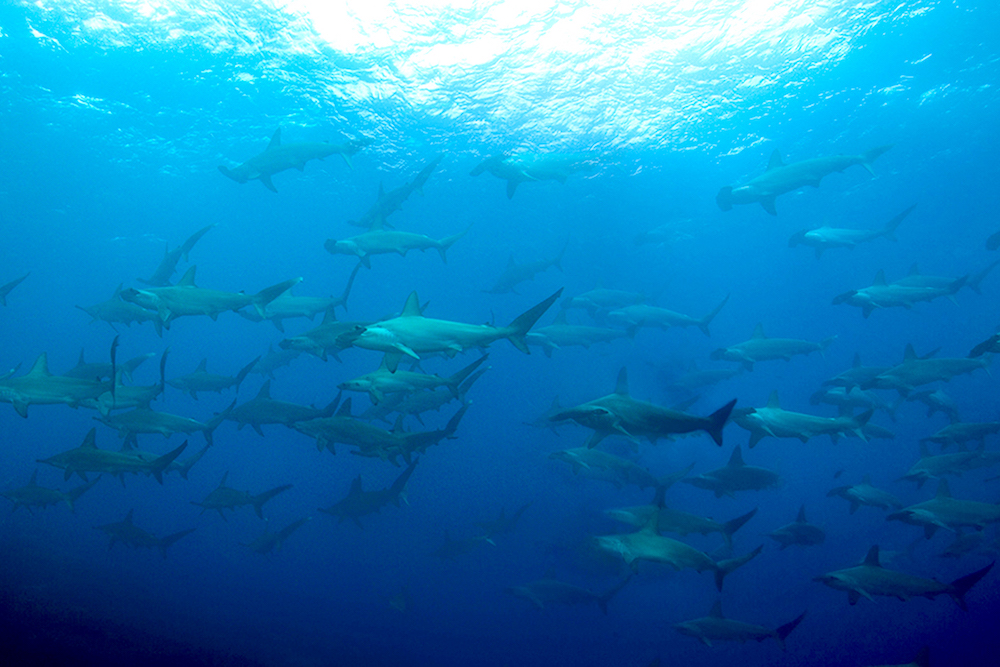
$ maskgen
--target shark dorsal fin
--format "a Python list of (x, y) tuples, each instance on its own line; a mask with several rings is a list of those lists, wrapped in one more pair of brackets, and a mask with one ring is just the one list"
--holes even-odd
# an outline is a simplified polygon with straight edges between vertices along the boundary
[(368, 231), (380, 231), (384, 230), (386, 220), (386, 216), (381, 213), (375, 217), (370, 226)]
[(556, 409), (561, 408), (560, 400), (558, 395), (556, 395), (553, 399), (551, 405), (551, 409)]
[(50, 376), (51, 374), (48, 369), (47, 362), (47, 353), (43, 352), (39, 356), (34, 363), (27, 375), (44, 376)]
[(772, 390), (767, 403), (767, 408), (780, 409), (781, 407), (777, 390)]
[(660, 507), (656, 507), (647, 518), (646, 521), (641, 530), (653, 533), (658, 534), (658, 530), (660, 511)]
[(770, 157), (767, 169), (768, 171), (785, 166), (780, 153), (776, 148), (772, 153)]
[(256, 398), (261, 399), (270, 398), (270, 378), (264, 382), (259, 391)]
[(802, 505), (797, 516), (796, 521), (798, 523), (807, 523), (805, 512), (804, 505)]
[(873, 285), (878, 286), (884, 286), (888, 284), (885, 277), (884, 270), (880, 269), (876, 275), (873, 281)]
[(337, 321), (337, 318), (333, 308), (331, 307), (326, 310), (321, 324), (327, 324), (332, 323)]
[(360, 474), (352, 481), (349, 493), (349, 495), (354, 495), (362, 493), (362, 478)]
[(92, 449), (96, 449), (96, 427), (91, 429), (85, 437), (83, 441), (80, 446), (80, 448)]
[(123, 283), (119, 283), (119, 284), (115, 290), (111, 298), (113, 300), (119, 298), (123, 288)]
[(417, 293), (415, 290), (408, 297), (401, 312), (400, 317), (422, 317), (422, 311)]
[(337, 411), (336, 416), (341, 417), (351, 417), (352, 403), (351, 397), (347, 397), (340, 406)]
[(622, 367), (618, 375), (615, 390), (615, 394), (619, 395), (628, 396), (629, 394), (627, 371), (626, 367)]
[(196, 366), (195, 372), (207, 372), (207, 358), (203, 358), (197, 367)]
[(761, 339), (766, 338), (763, 328), (762, 323), (758, 322), (754, 329), (751, 337), (754, 339)]
[(876, 567), (881, 567), (879, 560), (879, 549), (878, 545), (873, 545), (870, 549), (864, 561), (864, 565)]
[(558, 325), (568, 325), (567, 312), (564, 308), (558, 312), (553, 321), (553, 324)]
[(133, 517), (134, 509), (130, 509), (127, 515), (123, 521), (123, 523), (132, 524), (133, 522)]
[(947, 480), (943, 478), (940, 480), (936, 496), (938, 498), (951, 498), (950, 487)]
[(853, 359), (852, 368), (858, 368), (862, 367), (862, 364), (860, 354), (856, 352)]
[(549, 567), (543, 575), (543, 579), (554, 580), (556, 579), (555, 567)]
[(178, 282), (177, 287), (196, 287), (195, 283), (196, 265), (192, 265), (184, 274)]
[(913, 361), (918, 358), (913, 347), (912, 343), (908, 343), (904, 351), (904, 362), (909, 361)]
[(709, 612), (709, 616), (713, 618), (725, 618), (722, 609), (721, 603), (721, 599), (717, 599)]
[(78, 362), (77, 365), (78, 367), (86, 365), (84, 353), (84, 348), (81, 348), (78, 358)]
[(871, 486), (871, 475), (866, 473), (863, 477), (862, 480), (861, 484), (867, 485)]
[(219, 484), (219, 488), (225, 487), (228, 476), (228, 469), (224, 474)]
[(28, 485), (31, 486), (36, 486), (37, 484), (37, 476), (38, 472), (36, 468), (33, 472)]
[(921, 275), (918, 264), (914, 262), (909, 269), (908, 274), (910, 276)]
[(267, 148), (268, 150), (276, 148), (281, 146), (281, 129), (280, 127), (276, 129), (271, 138)]
[(737, 445), (734, 450), (727, 465), (730, 467), (741, 467), (745, 465), (742, 457), (741, 448)]
[(389, 364), (388, 361), (391, 353), (386, 353), (383, 357), (377, 370), (380, 371), (384, 371), (388, 372), (389, 368)]

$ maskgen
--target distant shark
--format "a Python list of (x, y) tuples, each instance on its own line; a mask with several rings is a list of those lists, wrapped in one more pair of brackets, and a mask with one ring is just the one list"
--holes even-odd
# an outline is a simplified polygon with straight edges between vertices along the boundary
[(741, 643), (751, 640), (761, 642), (768, 638), (775, 638), (782, 650), (785, 650), (785, 640), (805, 617), (805, 612), (790, 622), (774, 630), (761, 626), (728, 619), (723, 614), (720, 600), (716, 602), (707, 616), (677, 624), (673, 627), (681, 634), (697, 638), (705, 645), (711, 647), (713, 641), (737, 641)]
[(110, 536), (109, 550), (118, 542), (133, 548), (159, 548), (164, 559), (167, 557), (167, 549), (177, 541), (195, 530), (194, 528), (181, 531), (162, 538), (158, 538), (133, 524), (133, 510), (130, 510), (124, 520), (119, 522), (96, 526), (95, 529), (101, 530)]
[(854, 165), (862, 165), (874, 176), (871, 163), (891, 148), (891, 144), (874, 148), (860, 155), (842, 155), (814, 158), (788, 164), (783, 163), (780, 153), (776, 150), (772, 153), (766, 173), (751, 180), (744, 185), (736, 187), (728, 186), (721, 188), (716, 197), (717, 204), (722, 211), (729, 211), (734, 205), (758, 203), (771, 215), (776, 215), (775, 200), (777, 196), (807, 186), (819, 187), (822, 178), (834, 172), (840, 172)]
[(825, 226), (809, 230), (801, 230), (792, 236), (789, 241), (789, 247), (794, 247), (801, 244), (814, 247), (817, 259), (821, 257), (824, 251), (831, 248), (845, 248), (853, 249), (857, 244), (872, 241), (879, 238), (886, 238), (895, 242), (895, 231), (903, 220), (912, 212), (916, 205), (912, 205), (901, 213), (892, 219), (882, 229), (844, 229)]
[(346, 497), (327, 508), (319, 508), (319, 511), (337, 517), (341, 523), (346, 519), (352, 520), (359, 528), (363, 528), (359, 518), (378, 511), (385, 505), (392, 503), (398, 507), (401, 499), (405, 499), (404, 493), (405, 487), (419, 460), (415, 459), (389, 487), (376, 491), (363, 491), (360, 475), (353, 481), (349, 492)]
[(555, 180), (564, 184), (569, 175), (578, 172), (589, 172), (595, 168), (595, 160), (585, 155), (575, 154), (519, 154), (515, 155), (499, 154), (488, 158), (475, 167), (470, 173), (471, 176), (477, 176), (487, 171), (498, 178), (508, 181), (506, 191), (508, 199), (512, 198), (521, 183), (530, 181)]
[(156, 287), (169, 286), (179, 260), (183, 257), (185, 261), (189, 261), (189, 253), (197, 242), (209, 231), (217, 225), (213, 224), (200, 229), (191, 236), (180, 246), (171, 251), (164, 249), (164, 256), (157, 268), (149, 279), (138, 279), (142, 283)]
[(277, 173), (293, 168), (303, 171), (306, 163), (314, 159), (321, 160), (333, 154), (340, 154), (347, 164), (352, 167), (350, 157), (369, 144), (371, 140), (351, 140), (341, 144), (333, 144), (326, 142), (306, 142), (282, 144), (280, 127), (274, 133), (265, 151), (251, 158), (237, 167), (230, 169), (222, 165), (218, 167), (220, 172), (239, 183), (245, 183), (249, 180), (258, 180), (271, 191), (277, 193), (271, 177)]

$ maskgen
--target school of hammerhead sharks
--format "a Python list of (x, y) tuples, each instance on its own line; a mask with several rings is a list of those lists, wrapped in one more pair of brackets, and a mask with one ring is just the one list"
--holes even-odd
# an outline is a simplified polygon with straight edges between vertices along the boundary
[[(290, 291), (302, 278), (292, 278), (249, 295), (198, 287), (193, 265), (173, 284), (176, 266), (213, 227), (204, 227), (171, 251), (140, 287), (115, 289), (112, 298), (80, 310), (113, 326), (150, 323), (161, 337), (177, 318), (236, 313), (257, 323), (268, 319), (284, 334), (286, 320), (324, 315), (321, 325), (285, 339), (231, 376), (210, 373), (204, 361), (190, 374), (165, 378), (169, 349), (161, 354), (159, 382), (146, 386), (132, 383), (132, 373), (155, 353), (119, 361), (115, 336), (108, 363), (84, 361), (60, 376), (50, 373), (45, 352), (24, 375), (17, 367), (0, 376), (0, 399), (26, 419), (31, 405), (59, 404), (95, 410), (99, 421), (125, 439), (122, 449), (98, 448), (96, 426), (78, 446), (37, 460), (83, 482), (68, 492), (41, 486), (37, 469), (25, 486), (0, 492), (18, 508), (43, 508), (64, 503), (71, 508), (106, 475), (124, 481), (127, 474), (188, 476), (193, 466), (212, 448), (213, 432), (226, 420), (261, 434), (265, 425), (282, 425), (314, 440), (320, 451), (348, 447), (356, 455), (380, 459), (403, 470), (389, 487), (366, 491), (359, 475), (341, 499), (317, 511), (360, 525), (363, 517), (406, 499), (405, 486), (427, 450), (457, 436), (473, 385), (489, 369), (487, 347), (503, 339), (525, 354), (533, 347), (550, 356), (569, 346), (588, 347), (634, 336), (642, 328), (696, 327), (705, 333), (729, 297), (700, 319), (652, 305), (643, 294), (602, 288), (565, 298), (552, 324), (536, 326), (563, 295), (560, 289), (503, 326), (431, 318), (414, 291), (398, 313), (379, 321), (339, 321), (334, 310), (345, 307), (358, 270), (371, 267), (371, 255), (435, 249), (443, 259), (468, 228), (442, 240), (393, 228), (388, 219), (414, 191), (421, 191), (443, 158), (438, 154), (406, 185), (380, 193), (371, 209), (350, 224), (366, 230), (352, 237), (325, 241), (326, 251), (359, 259), (341, 295), (327, 298), (293, 296)], [(571, 407), (558, 402), (530, 424), (549, 429), (570, 421), (592, 431), (582, 446), (550, 454), (581, 477), (654, 491), (651, 504), (606, 510), (606, 516), (628, 527), (619, 533), (592, 537), (592, 548), (627, 565), (631, 573), (608, 591), (596, 592), (556, 579), (554, 574), (507, 590), (534, 606), (595, 604), (606, 614), (611, 600), (647, 562), (711, 573), (720, 593), (727, 576), (750, 563), (763, 549), (734, 554), (731, 538), (758, 510), (721, 522), (666, 505), (666, 492), (679, 481), (721, 496), (778, 486), (778, 472), (747, 464), (738, 444), (726, 466), (691, 476), (693, 466), (657, 478), (633, 459), (600, 448), (606, 438), (625, 439), (636, 453), (640, 445), (702, 432), (721, 448), (724, 428), (731, 420), (749, 433), (750, 450), (763, 438), (893, 438), (892, 432), (869, 422), (877, 410), (892, 414), (901, 401), (918, 401), (948, 417), (950, 424), (920, 441), (920, 457), (900, 476), (918, 486), (935, 481), (936, 494), (909, 507), (866, 477), (828, 491), (848, 503), (851, 515), (863, 505), (885, 511), (887, 519), (913, 525), (929, 540), (938, 530), (955, 533), (946, 557), (999, 553), (1000, 544), (987, 525), (1000, 523), (1000, 504), (952, 496), (946, 477), (1000, 465), (1000, 452), (985, 449), (986, 437), (1000, 432), (1000, 422), (967, 423), (939, 382), (988, 368), (992, 353), (1000, 353), (1000, 333), (987, 337), (964, 357), (948, 358), (907, 347), (898, 365), (864, 366), (856, 354), (853, 366), (824, 382), (810, 402), (839, 408), (836, 418), (783, 410), (775, 391), (763, 407), (737, 407), (735, 398), (704, 417), (687, 412), (701, 390), (753, 369), (755, 364), (823, 351), (834, 339), (815, 341), (770, 337), (759, 324), (748, 340), (718, 349), (710, 357), (732, 366), (689, 370), (671, 388), (691, 398), (670, 408), (631, 397), (624, 367), (611, 393)], [(948, 597), (965, 610), (967, 593), (990, 572), (993, 563), (946, 583), (886, 567), (875, 544), (861, 563), (818, 575), (815, 580), (846, 594), (850, 605), (882, 595), (899, 599)], [(303, 353), (334, 360), (354, 347), (382, 353), (382, 362), (374, 371), (341, 383), (336, 398), (324, 407), (296, 405), (270, 396), (274, 371)], [(765, 173), (735, 187), (723, 187), (715, 199), (721, 211), (754, 203), (776, 216), (775, 199), (857, 165), (869, 170), (888, 145), (861, 154), (815, 158), (786, 164), (775, 150)], [(866, 319), (877, 309), (905, 308), (970, 289), (976, 292), (997, 263), (960, 277), (935, 277), (917, 271), (890, 283), (880, 270), (873, 284), (836, 296), (833, 303), (857, 306)], [(241, 184), (255, 179), (276, 193), (273, 175), (336, 154), (349, 163), (366, 142), (284, 143), (279, 128), (264, 151), (236, 167), (219, 166), (220, 173)], [(471, 171), (472, 177), (487, 172), (505, 181), (509, 199), (523, 183), (565, 179), (594, 167), (585, 155), (501, 154), (488, 158)], [(251, 372), (266, 378), (256, 396), (203, 422), (151, 408), (167, 384), (191, 395), (237, 389)], [(676, 624), (676, 630), (704, 643), (774, 639), (782, 648), (806, 613), (775, 629), (725, 617), (718, 601), (707, 616)], [(879, 229), (816, 228), (795, 233), (788, 245), (809, 245), (817, 253), (893, 237), (912, 205)], [(217, 488), (194, 505), (221, 514), (251, 505), (260, 518), (266, 502), (291, 488), (290, 483), (256, 493), (230, 488), (224, 475)], [(129, 513), (122, 520), (95, 527), (116, 543), (163, 553), (194, 528), (158, 538)], [(452, 559), (513, 530), (530, 503), (481, 525), (483, 534), (467, 539), (447, 539), (436, 555)], [(826, 538), (822, 528), (808, 522), (803, 508), (792, 522), (767, 533), (781, 547), (818, 545)], [(556, 258), (520, 264), (512, 259), (490, 292), (506, 293), (552, 267), (561, 269), (562, 252)], [(206, 446), (193, 454), (188, 441), (162, 454), (139, 449), (138, 434), (203, 434)], [(247, 546), (260, 554), (276, 552), (310, 517), (303, 517), (274, 532), (267, 528)], [(430, 357), (452, 358), (470, 351), (480, 356), (448, 376), (423, 372), (419, 362)], [(458, 406), (441, 429), (409, 431), (404, 422), (441, 409), (454, 403)], [(726, 546), (712, 555), (667, 535), (720, 534)], [(0, 305), (8, 300), (27, 275), (0, 286)], [(360, 414), (352, 406), (352, 393), (367, 395), (369, 406)], [(586, 312), (589, 324), (572, 324), (568, 316), (573, 310)], [(988, 250), (1000, 248), (1000, 231), (985, 241)], [(930, 665), (926, 647), (910, 665)], [(404, 610), (405, 589), (389, 603)]]

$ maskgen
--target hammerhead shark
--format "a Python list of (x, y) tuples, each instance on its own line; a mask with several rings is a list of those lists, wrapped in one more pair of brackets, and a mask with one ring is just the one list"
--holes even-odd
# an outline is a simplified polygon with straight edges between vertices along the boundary
[(77, 407), (97, 398), (112, 389), (114, 382), (54, 375), (48, 370), (47, 354), (43, 352), (37, 359), (28, 373), (18, 377), (6, 377), (0, 380), (0, 402), (11, 403), (20, 416), (26, 418), (29, 404), (64, 404)]
[(133, 548), (159, 548), (164, 559), (167, 557), (167, 549), (174, 543), (195, 530), (194, 528), (181, 531), (161, 538), (160, 539), (133, 524), (133, 510), (130, 510), (123, 521), (93, 527), (106, 533), (110, 536), (109, 550), (118, 542)]
[(162, 475), (188, 445), (187, 440), (180, 446), (164, 455), (158, 457), (127, 449), (119, 451), (101, 450), (96, 447), (96, 428), (92, 428), (80, 446), (38, 461), (64, 470), (64, 479), (68, 481), (73, 474), (77, 474), (85, 482), (89, 481), (85, 473), (98, 473), (116, 476), (124, 483), (124, 473), (140, 473), (151, 474), (162, 484)]
[(191, 266), (178, 283), (173, 286), (152, 288), (145, 290), (131, 288), (119, 293), (122, 299), (158, 313), (164, 328), (168, 329), (175, 318), (183, 316), (206, 315), (216, 320), (221, 312), (237, 311), (248, 306), (253, 306), (262, 319), (265, 315), (265, 307), (283, 293), (301, 281), (301, 277), (281, 282), (252, 295), (241, 292), (228, 292), (198, 287), (195, 283), (196, 266)]
[(422, 169), (412, 181), (392, 190), (386, 192), (380, 182), (376, 203), (358, 220), (348, 220), (349, 225), (371, 229), (376, 226), (383, 227), (391, 227), (387, 221), (388, 216), (400, 209), (402, 205), (415, 190), (423, 193), (423, 187), (444, 156), (444, 153), (438, 155)]
[(218, 487), (214, 490), (200, 502), (191, 501), (191, 504), (201, 507), (203, 511), (216, 510), (222, 518), (226, 519), (222, 509), (228, 509), (232, 511), (241, 506), (252, 505), (258, 517), (263, 519), (262, 508), (265, 503), (277, 495), (291, 488), (292, 484), (285, 484), (255, 495), (245, 491), (240, 491), (226, 486), (228, 471), (223, 476)]
[(771, 215), (776, 215), (775, 200), (778, 195), (793, 191), (808, 185), (818, 188), (823, 177), (835, 172), (840, 172), (854, 165), (862, 165), (874, 176), (871, 163), (881, 155), (890, 149), (891, 144), (874, 148), (860, 155), (842, 155), (814, 158), (788, 164), (784, 164), (779, 151), (775, 150), (771, 156), (766, 173), (751, 180), (744, 185), (736, 187), (728, 186), (721, 188), (716, 198), (717, 204), (722, 211), (729, 211), (734, 205), (758, 203)]
[(106, 321), (116, 333), (115, 323), (120, 323), (130, 327), (132, 322), (142, 323), (147, 321), (152, 323), (158, 336), (162, 337), (163, 323), (158, 313), (150, 311), (135, 303), (123, 300), (120, 296), (123, 290), (123, 285), (119, 284), (110, 299), (88, 306), (75, 306), (92, 317), (91, 323), (98, 321)]
[(93, 487), (100, 480), (100, 476), (67, 492), (42, 487), (37, 484), (37, 469), (32, 475), (28, 484), (19, 488), (1, 492), (0, 495), (14, 503), (14, 511), (23, 506), (31, 513), (33, 507), (45, 508), (51, 505), (55, 505), (64, 501), (71, 511), (75, 513), (75, 501), (84, 493)]
[(736, 641), (744, 643), (748, 640), (754, 640), (760, 642), (773, 637), (778, 643), (782, 650), (785, 650), (785, 639), (799, 624), (805, 616), (805, 612), (792, 621), (773, 630), (766, 627), (729, 619), (722, 614), (721, 601), (716, 601), (708, 616), (680, 623), (674, 626), (679, 633), (699, 639), (705, 645), (711, 647), (713, 641)]
[(736, 402), (734, 399), (707, 417), (699, 417), (634, 399), (629, 395), (627, 372), (624, 366), (619, 373), (614, 393), (562, 411), (551, 416), (552, 421), (572, 420), (595, 431), (587, 442), (587, 448), (593, 448), (607, 436), (615, 434), (622, 435), (637, 443), (637, 438), (646, 437), (653, 443), (659, 438), (705, 430), (717, 445), (722, 446), (722, 431)]
[(589, 172), (595, 168), (595, 160), (585, 155), (575, 154), (530, 154), (524, 153), (515, 155), (501, 154), (493, 155), (479, 164), (470, 172), (470, 176), (477, 176), (486, 171), (507, 182), (506, 192), (509, 200), (513, 197), (520, 183), (528, 181), (554, 180), (564, 184), (569, 175), (578, 172)]
[(375, 491), (363, 491), (360, 475), (353, 481), (348, 495), (344, 498), (327, 508), (319, 508), (318, 511), (337, 517), (341, 523), (346, 519), (351, 519), (359, 528), (363, 528), (359, 518), (378, 511), (385, 505), (392, 503), (398, 507), (407, 482), (418, 463), (418, 459), (414, 459), (410, 464), (389, 487)]
[(341, 144), (333, 144), (326, 142), (306, 142), (282, 144), (280, 126), (274, 133), (265, 151), (251, 158), (237, 167), (230, 169), (220, 164), (218, 168), (221, 173), (241, 184), (254, 179), (258, 180), (271, 191), (277, 193), (271, 177), (277, 173), (293, 168), (303, 171), (306, 163), (314, 159), (321, 160), (333, 154), (340, 154), (350, 168), (351, 164), (350, 157), (369, 144), (370, 140), (350, 140)]
[(403, 355), (419, 360), (421, 354), (442, 352), (451, 355), (476, 347), (483, 348), (495, 341), (505, 338), (520, 351), (530, 354), (525, 338), (529, 330), (562, 293), (562, 289), (523, 313), (505, 327), (469, 324), (424, 317), (416, 291), (410, 294), (400, 316), (367, 326), (360, 326), (338, 337), (338, 346), (342, 348), (353, 346), (384, 352), (386, 365), (390, 372), (395, 372)]

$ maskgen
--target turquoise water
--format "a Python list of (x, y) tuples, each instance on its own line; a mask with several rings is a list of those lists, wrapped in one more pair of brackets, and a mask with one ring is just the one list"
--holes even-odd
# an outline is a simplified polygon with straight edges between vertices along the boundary
[[(948, 582), (991, 564), (990, 547), (955, 559), (939, 557), (955, 537), (943, 528), (932, 538), (867, 506), (854, 513), (828, 490), (870, 478), (908, 505), (932, 498), (938, 484), (898, 481), (919, 456), (918, 442), (949, 423), (917, 401), (871, 417), (895, 439), (766, 438), (751, 450), (747, 431), (730, 421), (720, 449), (705, 434), (637, 446), (617, 434), (599, 445), (660, 477), (694, 464), (692, 476), (723, 466), (739, 444), (747, 463), (777, 471), (780, 487), (721, 498), (681, 482), (665, 492), (667, 506), (725, 521), (759, 508), (734, 537), (734, 556), (765, 549), (716, 591), (710, 574), (645, 562), (602, 614), (597, 604), (534, 606), (505, 590), (548, 576), (600, 593), (612, 589), (629, 573), (624, 561), (595, 552), (592, 537), (629, 531), (603, 511), (651, 502), (653, 491), (588, 479), (549, 454), (583, 445), (592, 430), (570, 424), (553, 431), (528, 426), (553, 403), (572, 406), (612, 392), (619, 369), (628, 368), (631, 396), (669, 407), (690, 397), (673, 386), (690, 368), (738, 368), (710, 353), (748, 339), (759, 321), (768, 336), (818, 341), (836, 336), (824, 353), (756, 363), (754, 369), (706, 389), (687, 410), (702, 417), (737, 398), (736, 409), (762, 408), (776, 389), (784, 409), (834, 417), (837, 408), (809, 403), (823, 381), (850, 367), (856, 352), (866, 365), (895, 366), (910, 342), (918, 353), (958, 358), (995, 332), (1000, 272), (934, 301), (863, 313), (833, 297), (871, 284), (877, 272), (898, 281), (917, 263), (925, 275), (972, 278), (1000, 257), (985, 241), (998, 231), (996, 179), (999, 10), (989, 3), (715, 2), (662, 3), (354, 3), (12, 2), (0, 8), (0, 215), (5, 247), (0, 285), (30, 274), (5, 297), (0, 368), (23, 375), (43, 351), (53, 374), (71, 369), (83, 347), (87, 362), (106, 361), (117, 329), (117, 362), (153, 353), (134, 373), (134, 384), (153, 385), (166, 347), (168, 382), (207, 361), (208, 371), (233, 376), (254, 358), (321, 323), (286, 318), (284, 330), (231, 313), (178, 318), (160, 338), (150, 323), (111, 327), (76, 309), (109, 299), (118, 285), (142, 289), (164, 255), (200, 229), (214, 225), (178, 263), (173, 282), (194, 265), (199, 287), (250, 294), (297, 276), (296, 296), (339, 296), (358, 260), (324, 251), (326, 240), (350, 238), (380, 192), (403, 187), (440, 154), (440, 164), (387, 221), (397, 229), (440, 239), (472, 228), (442, 257), (434, 251), (378, 255), (360, 269), (339, 320), (373, 322), (399, 312), (414, 289), (430, 318), (503, 326), (559, 289), (564, 293), (536, 327), (551, 325), (565, 299), (601, 287), (640, 293), (647, 303), (701, 319), (730, 294), (706, 336), (698, 327), (644, 328), (611, 342), (525, 354), (497, 339), (456, 433), (420, 456), (402, 502), (360, 519), (363, 529), (317, 511), (345, 497), (358, 474), (366, 490), (388, 487), (405, 468), (337, 446), (334, 456), (294, 429), (265, 424), (263, 436), (226, 420), (187, 477), (105, 476), (75, 504), (7, 513), (0, 519), (4, 654), (10, 664), (611, 664), (867, 665), (908, 662), (925, 643), (934, 665), (991, 664), (996, 651), (997, 573), (991, 572), (969, 592), (967, 613), (946, 597), (857, 603), (812, 579), (859, 562), (873, 544), (899, 553), (891, 568)], [(94, 426), (99, 449), (119, 450), (123, 442), (86, 407), (31, 405), (25, 420), (7, 402), (0, 405), (0, 492), (25, 486), (37, 469), (39, 486), (67, 491), (83, 481), (37, 461), (77, 446)], [(715, 195), (764, 175), (775, 149), (787, 163), (840, 154), (855, 155), (892, 144), (867, 170), (855, 165), (777, 197), (775, 217), (755, 203), (721, 211)], [(306, 353), (274, 371), (272, 397), (321, 409), (337, 397), (338, 384), (378, 368), (380, 353), (352, 347), (325, 361)], [(276, 194), (254, 180), (240, 184), (218, 173), (263, 152), (278, 127), (284, 143), (364, 141), (347, 165), (337, 154), (272, 175)], [(705, 615), (719, 598), (728, 617), (775, 628), (809, 610), (782, 652), (775, 641), (701, 645), (672, 626)], [(220, 515), (196, 507), (228, 471), (227, 484), (254, 493), (293, 484), (263, 507), (269, 531), (312, 516), (276, 553), (260, 556), (245, 546), (266, 530), (250, 506)], [(525, 180), (509, 198), (505, 182), (488, 173), (469, 175), (488, 156), (507, 154), (574, 154), (588, 167), (559, 180)], [(151, 407), (201, 421), (256, 396), (265, 378), (252, 372), (238, 389), (192, 396), (169, 385)], [(997, 421), (996, 378), (980, 370), (923, 387), (947, 391), (965, 422)], [(824, 251), (788, 244), (795, 232), (824, 226), (875, 230), (915, 203), (893, 236)], [(196, 528), (167, 552), (112, 546), (99, 526), (120, 521), (131, 509), (136, 525), (158, 537)], [(515, 529), (450, 560), (434, 555), (446, 540), (479, 537), (483, 523), (530, 503)], [(793, 520), (801, 505), (827, 535), (823, 545), (782, 549), (766, 534)], [(955, 498), (998, 501), (995, 465), (948, 477)], [(508, 264), (554, 259), (566, 247), (560, 263), (504, 294), (488, 293)], [(198, 433), (137, 436), (141, 449), (163, 455), (189, 439), (185, 459), (206, 444)], [(452, 359), (427, 358), (422, 370), (448, 376), (480, 357), (473, 349)], [(403, 425), (408, 432), (443, 428), (459, 406), (452, 404)], [(571, 308), (568, 322), (625, 331), (621, 318)], [(721, 559), (720, 535), (671, 535)], [(355, 416), (371, 405), (362, 392), (351, 396)]]

